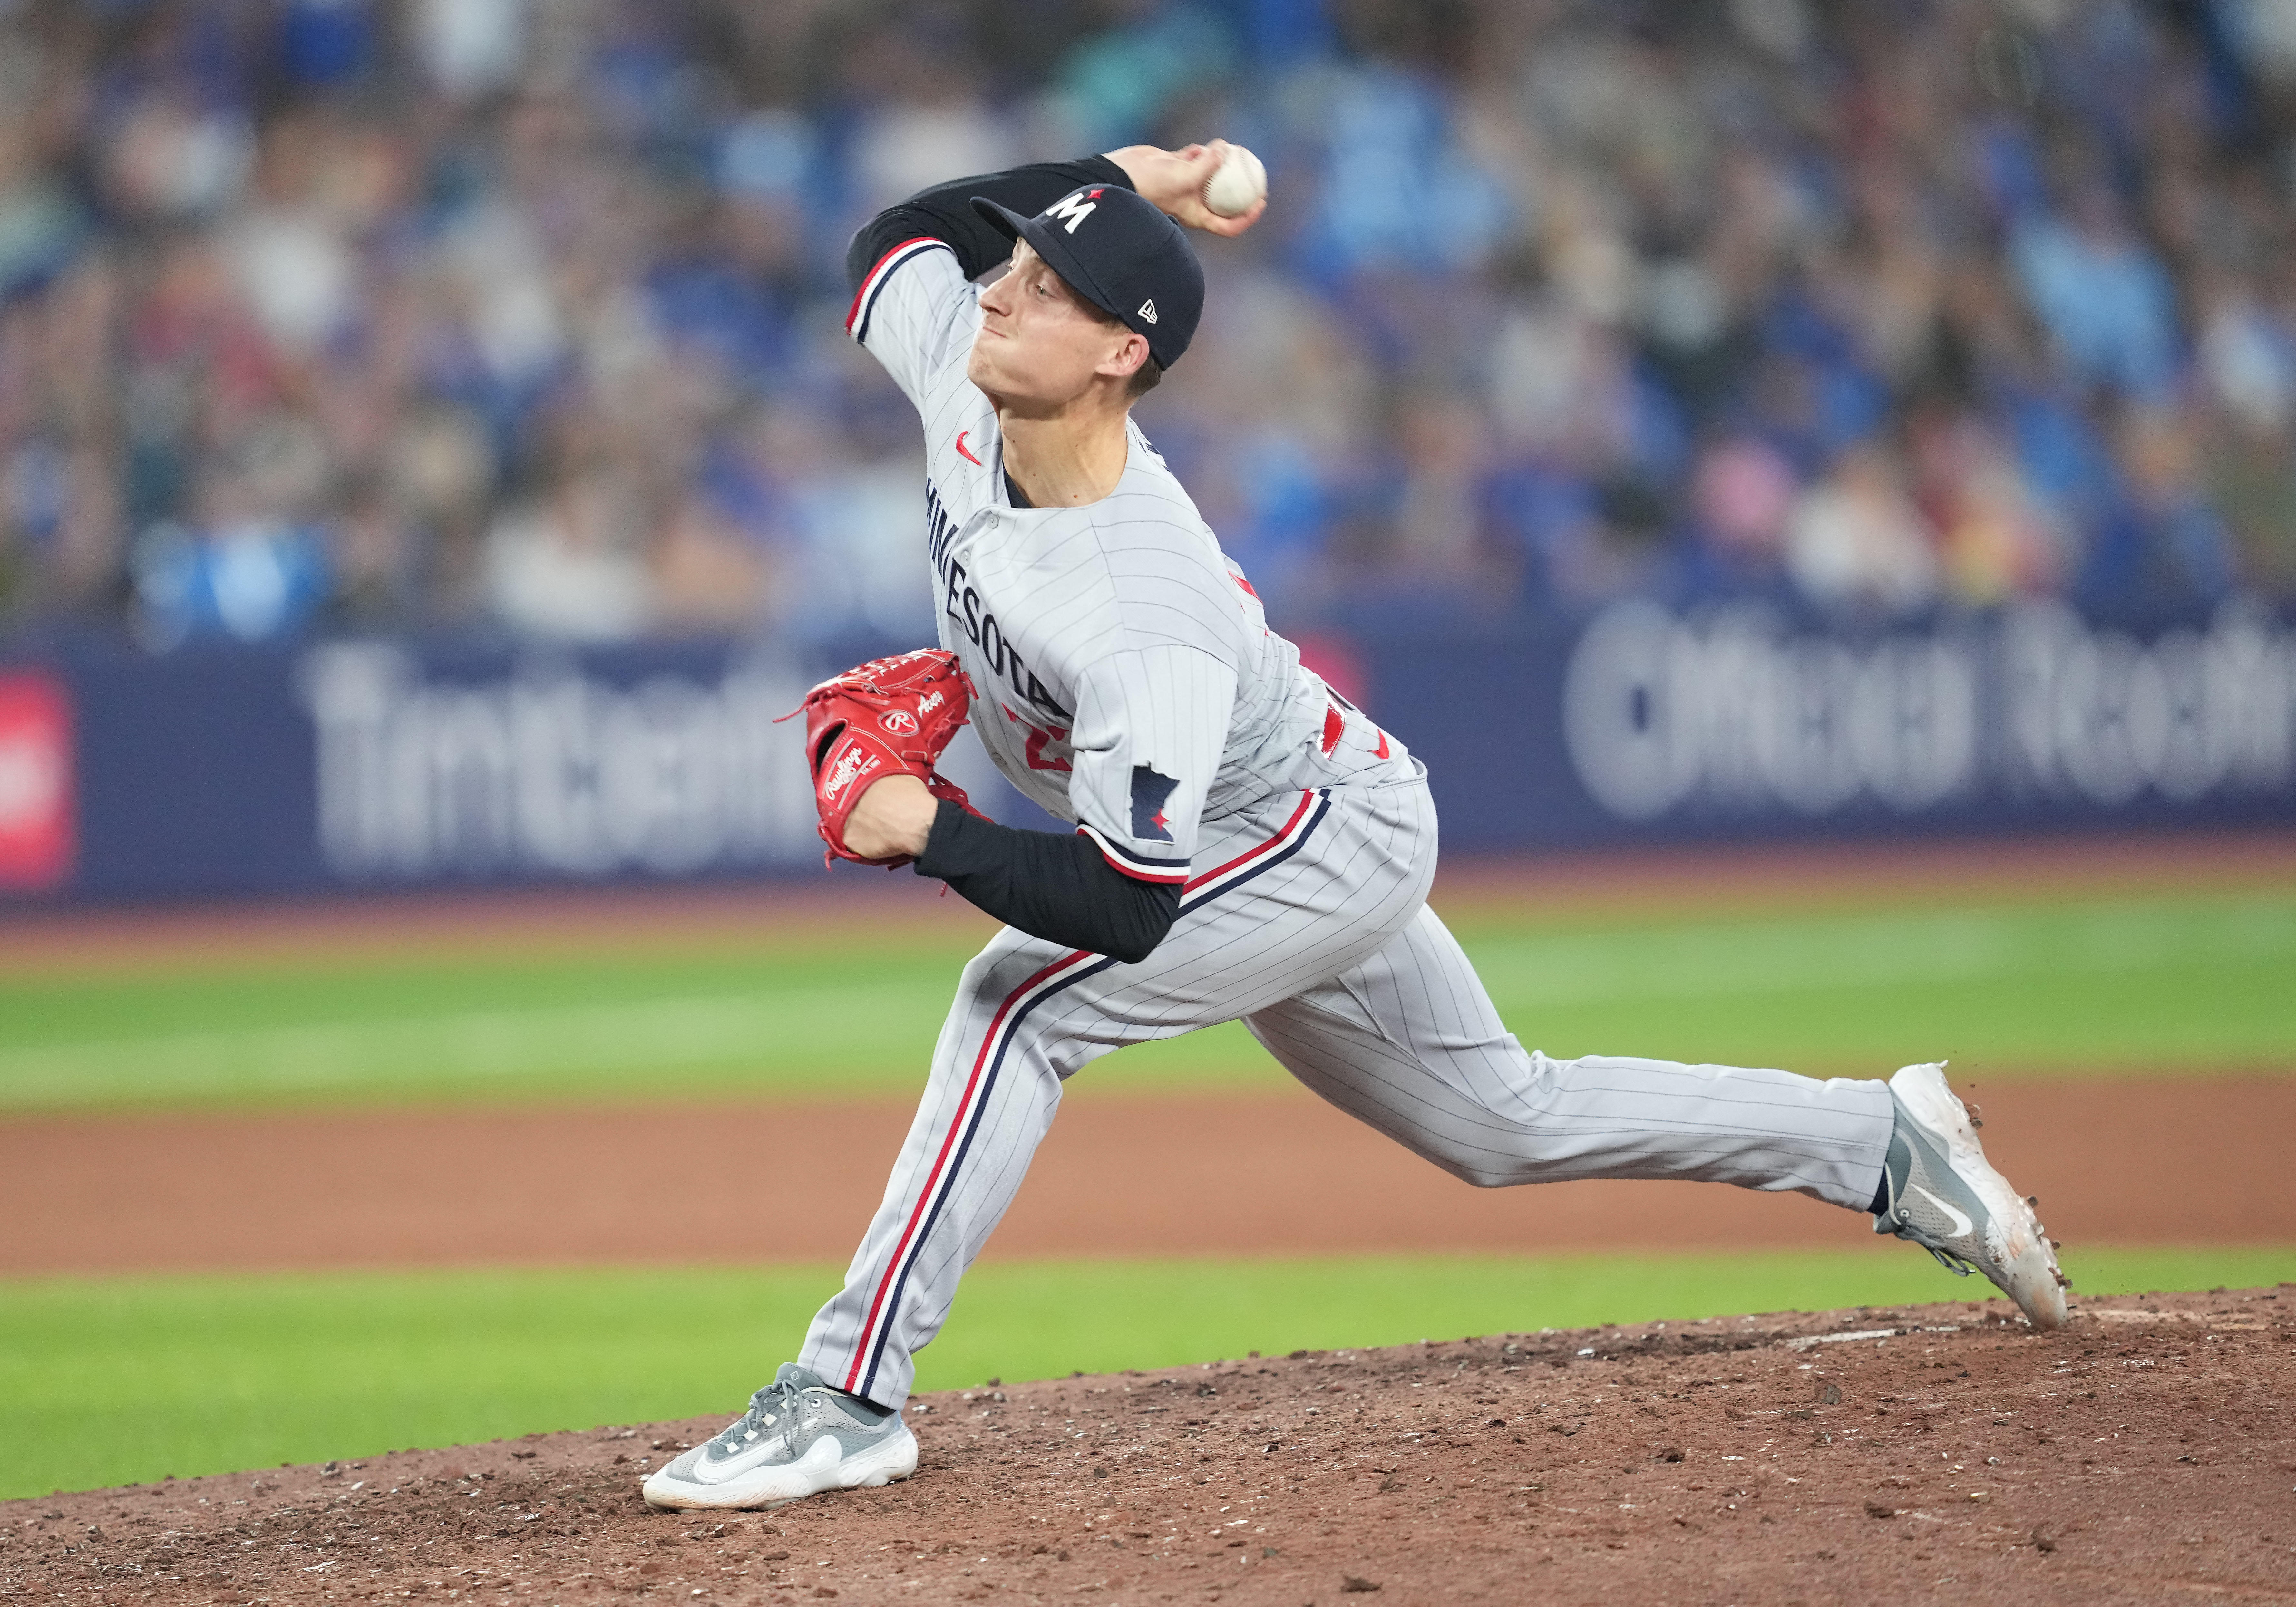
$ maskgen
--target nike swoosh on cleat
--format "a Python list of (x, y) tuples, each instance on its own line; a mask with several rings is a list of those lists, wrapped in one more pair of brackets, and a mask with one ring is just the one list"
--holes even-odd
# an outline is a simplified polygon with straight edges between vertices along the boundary
[(842, 1445), (831, 1434), (816, 1440), (800, 1457), (777, 1464), (768, 1455), (755, 1455), (762, 1447), (717, 1462), (705, 1461), (688, 1474), (688, 1482), (705, 1487), (718, 1487), (769, 1467), (782, 1467), (812, 1474), (826, 1471), (843, 1458)]
[(1911, 1185), (1913, 1192), (1919, 1193), (1948, 1216), (1955, 1225), (1953, 1237), (1964, 1237), (1972, 1234), (1974, 1224), (1967, 1216), (1928, 1190), (1917, 1185)]

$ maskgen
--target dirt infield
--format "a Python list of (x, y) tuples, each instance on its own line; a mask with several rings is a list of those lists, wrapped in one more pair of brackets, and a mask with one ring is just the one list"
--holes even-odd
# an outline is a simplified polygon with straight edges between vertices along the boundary
[(2033, 1335), (1993, 1303), (1736, 1319), (1315, 1354), (923, 1397), (912, 1407), (923, 1457), (913, 1480), (724, 1521), (649, 1513), (636, 1493), (640, 1473), (722, 1423), (704, 1418), (0, 1505), (0, 1601), (183, 1604), (376, 1601), (595, 1603), (1221, 1602), (1296, 1607), (1374, 1596), (1382, 1603), (2147, 1603), (2296, 1598), (2296, 1286), (2091, 1302), (2061, 1334)]
[[(20, 1118), (0, 1124), (0, 1275), (204, 1268), (307, 1269), (362, 1266), (845, 1260), (867, 1222), (912, 1112), (906, 1100), (835, 1104)], [(1579, 1183), (1475, 1191), (1303, 1092), (1165, 1095), (1086, 1091), (1070, 1097), (990, 1250), (995, 1257), (1698, 1249), (1872, 1245), (1861, 1222), (1811, 1200), (1686, 1183)], [(2080, 1243), (2296, 1243), (2296, 1191), (2284, 1186), (2284, 1158), (2296, 1152), (2296, 1078), (2285, 1075), (2147, 1081), (2040, 1079), (1980, 1086), (1989, 1153), (2021, 1189), (2038, 1194), (2077, 1270)], [(693, 1176), (743, 1177), (750, 1209), (700, 1215), (665, 1235), (656, 1207), (662, 1192)], [(792, 1123), (843, 1136), (835, 1146), (778, 1143)]]

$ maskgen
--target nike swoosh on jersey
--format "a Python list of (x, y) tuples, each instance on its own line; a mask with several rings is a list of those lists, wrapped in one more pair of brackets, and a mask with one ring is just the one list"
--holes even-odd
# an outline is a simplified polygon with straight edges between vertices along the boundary
[(961, 430), (955, 443), (955, 449), (959, 455), (977, 466), (984, 466), (982, 461), (967, 449), (965, 441), (970, 430)]
[(1953, 1237), (1966, 1237), (1973, 1232), (1974, 1225), (1967, 1216), (1928, 1190), (1917, 1185), (1911, 1185), (1913, 1191), (1922, 1195), (1947, 1215), (1954, 1224)]

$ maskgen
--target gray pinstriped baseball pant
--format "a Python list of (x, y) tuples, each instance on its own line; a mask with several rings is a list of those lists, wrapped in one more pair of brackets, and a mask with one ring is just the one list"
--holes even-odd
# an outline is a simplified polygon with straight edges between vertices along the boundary
[(1676, 1178), (1802, 1192), (1852, 1209), (1867, 1206), (1879, 1178), (1894, 1109), (1884, 1083), (1610, 1056), (1558, 1060), (1523, 1048), (1502, 1024), (1469, 960), (1424, 900), (1436, 860), (1436, 816), (1419, 767), (1411, 760), (1392, 782), (1284, 796), (1210, 831), (1193, 862), (1220, 867), (1192, 882), (1173, 930), (1147, 961), (1130, 966), (1003, 930), (965, 969), (917, 1116), (842, 1290), (816, 1316), (800, 1359), (834, 1386), (897, 1406), (911, 1389), (914, 1355), (939, 1331), (962, 1275), (1005, 1211), (1055, 1113), (1065, 1078), (1118, 1047), (1237, 1019), (1308, 1089), (1459, 1177), (1480, 1186), (1590, 1178)]

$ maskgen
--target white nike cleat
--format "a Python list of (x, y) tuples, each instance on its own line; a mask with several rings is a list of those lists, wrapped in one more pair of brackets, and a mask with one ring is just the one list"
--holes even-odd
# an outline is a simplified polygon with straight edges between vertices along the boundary
[(682, 1454), (643, 1481), (642, 1496), (654, 1508), (693, 1510), (752, 1509), (776, 1506), (827, 1490), (881, 1486), (913, 1474), (918, 1461), (917, 1442), (898, 1411), (878, 1417), (795, 1364), (783, 1364), (773, 1384), (756, 1392), (745, 1414), (706, 1443)]
[(1925, 1248), (1957, 1276), (1980, 1270), (2013, 1300), (2036, 1329), (2060, 1329), (2069, 1321), (2063, 1291), (2068, 1285), (2034, 1209), (1986, 1160), (1966, 1110), (1950, 1090), (1939, 1064), (1905, 1066), (1888, 1081), (1897, 1116), (1885, 1164), (1888, 1209), (1875, 1217), (1875, 1232), (1904, 1238)]

